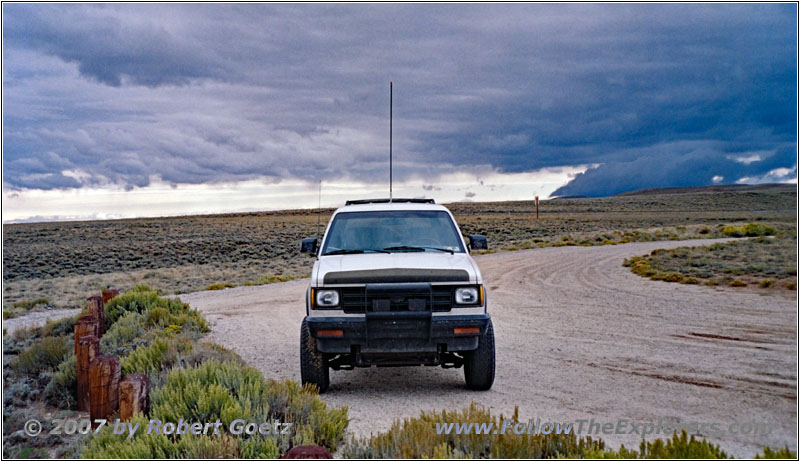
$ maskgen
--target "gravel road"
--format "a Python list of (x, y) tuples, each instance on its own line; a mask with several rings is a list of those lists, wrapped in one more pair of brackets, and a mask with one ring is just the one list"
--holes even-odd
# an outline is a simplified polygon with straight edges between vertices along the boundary
[[(492, 254), (476, 257), (486, 284), (495, 329), (498, 367), (494, 388), (486, 393), (465, 390), (462, 371), (437, 368), (376, 368), (331, 372), (331, 388), (323, 397), (328, 404), (349, 406), (350, 431), (358, 437), (387, 430), (395, 419), (418, 415), (420, 410), (461, 408), (472, 401), (509, 416), (518, 404), (520, 418), (563, 422), (594, 418), (596, 422), (615, 422), (619, 419), (717, 424), (723, 433), (699, 432), (736, 457), (752, 457), (763, 444), (797, 450), (797, 301), (794, 294), (685, 285), (651, 281), (635, 275), (621, 265), (623, 258), (647, 253), (654, 249), (709, 244), (711, 240), (641, 243), (596, 247), (561, 247)], [(285, 283), (188, 294), (179, 297), (202, 311), (212, 324), (211, 339), (233, 350), (269, 377), (299, 379), (299, 327), (304, 314), (304, 293), (309, 280), (298, 280)], [(732, 433), (729, 425), (769, 424), (772, 428), (768, 435)], [(638, 446), (638, 435), (601, 435), (612, 446)]]
[(2, 321), (3, 328), (10, 334), (20, 328), (26, 328), (44, 325), (49, 319), (58, 319), (76, 315), (82, 310), (78, 309), (52, 309), (54, 310), (37, 311), (15, 318), (7, 319)]

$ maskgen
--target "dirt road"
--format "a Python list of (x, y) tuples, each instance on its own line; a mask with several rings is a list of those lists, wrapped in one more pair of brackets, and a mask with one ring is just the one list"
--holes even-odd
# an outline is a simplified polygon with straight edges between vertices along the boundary
[(38, 311), (30, 313), (20, 317), (3, 320), (2, 325), (10, 335), (19, 328), (28, 328), (43, 325), (50, 319), (57, 319), (77, 315), (81, 310), (79, 309), (53, 309), (55, 310)]
[[(487, 255), (476, 258), (483, 274), (495, 328), (498, 364), (495, 385), (489, 393), (465, 390), (462, 371), (436, 368), (376, 368), (331, 373), (331, 389), (322, 397), (332, 405), (348, 405), (351, 422), (349, 428), (357, 437), (387, 430), (395, 419), (417, 415), (423, 409), (461, 408), (474, 401), (509, 416), (518, 404), (520, 418), (564, 422), (595, 418), (595, 422), (654, 421), (716, 424), (721, 434), (712, 435), (712, 428), (699, 432), (736, 457), (752, 457), (763, 444), (797, 450), (797, 316), (795, 295), (666, 283), (640, 278), (621, 266), (623, 258), (647, 253), (654, 249), (711, 243), (704, 241), (637, 243), (613, 246), (549, 248)], [(304, 314), (304, 295), (307, 279), (285, 283), (182, 295), (181, 299), (200, 309), (212, 323), (212, 340), (232, 349), (269, 377), (299, 379), (299, 327)], [(639, 437), (631, 434), (601, 435), (611, 445), (638, 446)], [(772, 430), (765, 435), (741, 434), (754, 425), (770, 424)]]

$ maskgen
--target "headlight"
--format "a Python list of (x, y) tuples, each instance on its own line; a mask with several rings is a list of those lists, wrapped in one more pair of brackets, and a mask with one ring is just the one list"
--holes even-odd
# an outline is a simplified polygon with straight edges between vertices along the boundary
[(479, 292), (478, 288), (472, 287), (468, 287), (464, 288), (460, 288), (456, 289), (455, 294), (455, 300), (457, 304), (465, 304), (474, 305), (479, 304)]
[(339, 305), (339, 292), (336, 290), (317, 290), (316, 293), (316, 306), (321, 307), (333, 307)]

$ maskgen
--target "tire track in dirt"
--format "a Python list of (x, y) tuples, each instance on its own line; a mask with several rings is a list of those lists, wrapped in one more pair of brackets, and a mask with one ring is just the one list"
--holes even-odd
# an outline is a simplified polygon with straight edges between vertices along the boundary
[[(711, 240), (636, 243), (612, 246), (546, 248), (477, 256), (487, 288), (489, 307), (495, 326), (498, 370), (494, 387), (489, 393), (465, 390), (462, 371), (437, 368), (375, 368), (331, 373), (331, 388), (323, 397), (329, 404), (349, 406), (350, 430), (356, 437), (387, 430), (395, 419), (418, 415), (420, 410), (461, 408), (473, 401), (509, 416), (518, 404), (520, 417), (559, 421), (593, 418), (611, 423), (618, 419), (721, 423), (769, 423), (775, 428), (770, 435), (704, 435), (735, 456), (751, 457), (764, 445), (797, 449), (795, 432), (797, 423), (797, 318), (795, 294), (673, 284), (640, 278), (621, 265), (623, 258), (649, 253), (652, 249), (711, 244)], [(299, 379), (299, 327), (304, 314), (305, 279), (285, 283), (180, 295), (181, 299), (200, 309), (212, 323), (211, 340), (231, 348), (268, 377)], [(639, 438), (628, 434), (602, 436), (612, 445), (638, 446)]]

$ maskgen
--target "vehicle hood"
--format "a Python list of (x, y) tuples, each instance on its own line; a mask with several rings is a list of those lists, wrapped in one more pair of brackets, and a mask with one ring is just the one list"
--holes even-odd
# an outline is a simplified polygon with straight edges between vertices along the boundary
[(463, 281), (470, 284), (481, 283), (481, 274), (473, 259), (467, 253), (419, 252), (397, 252), (392, 254), (375, 253), (348, 255), (321, 256), (316, 263), (312, 275), (312, 285), (317, 286), (328, 284), (357, 284), (387, 282), (444, 282)]

